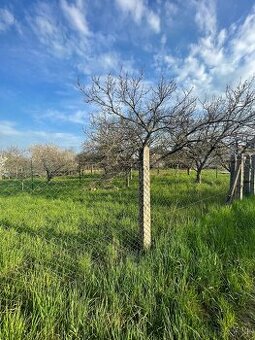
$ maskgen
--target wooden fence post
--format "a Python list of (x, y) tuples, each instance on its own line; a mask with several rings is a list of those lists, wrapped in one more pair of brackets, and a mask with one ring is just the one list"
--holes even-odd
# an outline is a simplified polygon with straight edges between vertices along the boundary
[(244, 166), (244, 195), (248, 195), (250, 194), (251, 178), (251, 158), (248, 154), (245, 159)]
[(233, 183), (236, 170), (237, 166), (237, 160), (236, 155), (232, 155), (231, 157), (230, 164), (230, 187), (232, 187)]
[(140, 161), (139, 168), (139, 222), (140, 244), (141, 250), (145, 250), (151, 247), (151, 217), (150, 194), (150, 167), (149, 152), (149, 148), (146, 144), (140, 151), (139, 160)]
[(243, 191), (243, 155), (239, 155), (237, 158), (234, 154), (231, 158), (230, 171), (230, 187), (226, 202), (226, 203), (231, 204), (234, 198), (241, 199), (242, 199)]
[(240, 167), (240, 170), (237, 183), (236, 192), (235, 198), (241, 200), (243, 199), (243, 191), (244, 173), (244, 155), (242, 154), (238, 156), (237, 165), (237, 167)]
[(252, 155), (251, 158), (251, 177), (250, 192), (251, 195), (255, 195), (255, 155)]

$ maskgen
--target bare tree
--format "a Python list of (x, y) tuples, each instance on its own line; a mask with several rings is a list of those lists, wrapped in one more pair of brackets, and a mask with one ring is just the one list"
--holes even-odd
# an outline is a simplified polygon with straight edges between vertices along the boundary
[(229, 86), (227, 87), (224, 95), (207, 100), (202, 103), (202, 114), (206, 123), (203, 128), (196, 131), (196, 135), (197, 139), (194, 143), (187, 145), (186, 149), (187, 153), (187, 158), (193, 160), (196, 172), (197, 172), (196, 181), (200, 184), (202, 171), (205, 167), (211, 164), (214, 160), (224, 150), (221, 148), (233, 148), (237, 143), (246, 145), (249, 140), (253, 139), (255, 124), (255, 92), (254, 88), (255, 80), (254, 78), (251, 79), (239, 84), (236, 88), (233, 89)]
[(79, 88), (84, 96), (86, 102), (98, 106), (100, 114), (104, 113), (107, 116), (115, 116), (121, 121), (125, 121), (125, 132), (128, 137), (129, 133), (135, 140), (138, 146), (142, 147), (146, 145), (150, 145), (160, 136), (162, 132), (176, 131), (176, 127), (187, 121), (194, 109), (195, 99), (190, 97), (190, 91), (185, 91), (178, 93), (176, 85), (174, 81), (166, 81), (163, 76), (156, 84), (147, 84), (144, 79), (143, 74), (136, 76), (121, 73), (118, 77), (109, 76), (103, 80), (99, 77), (93, 77), (91, 86), (87, 87), (79, 84)]
[[(132, 145), (136, 145), (136, 149), (141, 151), (139, 152), (140, 186), (140, 222), (145, 220), (145, 195), (148, 199), (146, 206), (149, 207), (149, 176), (144, 175), (148, 170), (148, 147), (159, 144), (162, 139), (166, 139), (165, 134), (171, 135), (175, 133), (175, 138), (171, 137), (171, 141), (176, 143), (172, 147), (175, 151), (181, 148), (186, 142), (185, 134), (192, 128), (192, 114), (195, 108), (195, 99), (191, 98), (190, 91), (185, 91), (179, 92), (174, 81), (168, 81), (163, 77), (155, 84), (148, 84), (144, 79), (143, 74), (135, 75), (132, 76), (126, 73), (121, 72), (117, 78), (110, 75), (104, 79), (97, 77), (92, 77), (92, 83), (90, 87), (83, 86), (78, 84), (86, 102), (91, 104), (97, 107), (99, 116), (103, 114), (106, 117), (113, 117), (116, 126), (121, 126), (122, 135), (132, 140)], [(150, 234), (146, 245), (145, 237), (142, 236), (143, 247), (150, 246)], [(108, 132), (114, 135), (114, 127)], [(111, 148), (107, 148), (106, 156), (111, 151)], [(112, 148), (117, 147), (113, 143)], [(147, 188), (145, 194), (145, 183)], [(150, 223), (148, 217), (146, 222)], [(116, 134), (113, 139), (116, 141)], [(149, 225), (147, 229), (151, 229)], [(145, 231), (142, 231), (143, 236)]]
[(230, 172), (231, 168), (231, 155), (235, 154), (236, 152), (235, 148), (233, 148), (233, 145), (229, 146), (223, 143), (221, 143), (217, 149), (215, 155), (215, 164), (229, 172)]
[(125, 120), (115, 119), (112, 117), (106, 117), (104, 114), (96, 117), (93, 117), (90, 131), (88, 134), (88, 139), (84, 144), (84, 154), (88, 156), (92, 159), (93, 158), (98, 168), (104, 169), (104, 179), (110, 179), (117, 175), (125, 175), (127, 187), (129, 186), (130, 174), (137, 160), (137, 151), (138, 145), (136, 139), (136, 135), (131, 135), (132, 131), (127, 128)]
[(46, 173), (47, 182), (49, 182), (56, 176), (60, 174), (69, 170), (73, 170), (76, 165), (75, 160), (75, 156), (73, 152), (69, 150), (62, 149), (55, 145), (35, 145), (31, 147), (32, 159), (33, 163), (36, 168), (37, 172), (42, 173)]
[(6, 168), (6, 174), (11, 178), (18, 178), (23, 179), (30, 175), (30, 164), (28, 155), (25, 150), (23, 150), (15, 146), (13, 146), (8, 148), (3, 151), (3, 155), (7, 158), (5, 166)]
[(7, 160), (7, 156), (6, 158), (2, 153), (0, 156), (0, 179), (2, 179), (3, 175), (4, 175), (6, 170), (5, 165)]

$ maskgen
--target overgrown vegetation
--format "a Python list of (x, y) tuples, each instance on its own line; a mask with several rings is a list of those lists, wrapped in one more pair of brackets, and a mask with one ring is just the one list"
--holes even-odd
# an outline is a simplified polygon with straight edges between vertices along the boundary
[(91, 182), (97, 179), (97, 175), (87, 175), (82, 178), (54, 178), (50, 184), (37, 178), (32, 189), (30, 181), (21, 182), (16, 180), (0, 180), (0, 339), (41, 339), (230, 339), (251, 339), (255, 337), (254, 324), (255, 213), (253, 197), (227, 207), (223, 205), (228, 184), (228, 176), (224, 174), (215, 175), (212, 171), (205, 172), (203, 184), (194, 185), (194, 175), (188, 176), (184, 172), (162, 171), (158, 176), (156, 172), (152, 174), (152, 193), (153, 247), (145, 254), (138, 254), (136, 250), (137, 228), (137, 176), (128, 190), (119, 178), (105, 188), (101, 187), (91, 191)]

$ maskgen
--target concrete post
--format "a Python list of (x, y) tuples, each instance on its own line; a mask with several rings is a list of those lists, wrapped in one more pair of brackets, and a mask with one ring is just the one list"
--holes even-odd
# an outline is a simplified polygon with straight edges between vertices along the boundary
[(150, 194), (150, 169), (149, 150), (149, 146), (145, 146), (140, 150), (139, 159), (140, 162), (139, 167), (139, 224), (140, 242), (140, 246), (141, 250), (145, 250), (151, 247), (151, 217)]

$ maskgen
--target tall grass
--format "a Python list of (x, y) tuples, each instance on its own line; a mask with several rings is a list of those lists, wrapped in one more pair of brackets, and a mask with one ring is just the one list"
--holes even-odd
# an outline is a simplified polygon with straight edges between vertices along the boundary
[(222, 174), (216, 179), (214, 173), (207, 171), (202, 185), (194, 185), (194, 179), (181, 172), (177, 173), (167, 171), (160, 174), (152, 173), (152, 205), (153, 247), (147, 254), (139, 255), (136, 250), (137, 232), (137, 177), (133, 182), (131, 188), (127, 189), (119, 178), (106, 189), (101, 187), (94, 191), (89, 190), (91, 179), (89, 174), (81, 180), (64, 178), (53, 181), (49, 186), (38, 178), (32, 191), (28, 180), (22, 193), (18, 181), (0, 181), (0, 339), (41, 339), (230, 339), (252, 339), (255, 335), (254, 325), (255, 213), (253, 198), (234, 203), (232, 207), (223, 205), (227, 187), (228, 177)]

